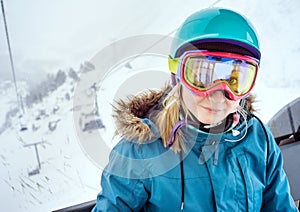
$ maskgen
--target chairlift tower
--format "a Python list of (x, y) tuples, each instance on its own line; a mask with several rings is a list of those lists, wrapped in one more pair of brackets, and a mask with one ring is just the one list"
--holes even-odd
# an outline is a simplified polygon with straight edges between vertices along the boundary
[(25, 124), (21, 121), (22, 116), (25, 114), (24, 103), (23, 105), (22, 95), (19, 93), (17, 83), (15, 71), (14, 65), (12, 52), (10, 42), (8, 30), (8, 26), (5, 14), (4, 2), (1, 0), (1, 6), (3, 17), (4, 26), (6, 35), (8, 49), (10, 62), (13, 79), (16, 95), (17, 102), (17, 106), (20, 111), (21, 114), (23, 114), (19, 116), (20, 127), (20, 131), (24, 131), (28, 129), (27, 128)]
[(99, 116), (99, 110), (97, 96), (97, 91), (98, 89), (96, 83), (95, 83), (91, 86), (91, 90), (92, 89), (94, 93), (93, 92), (94, 98), (95, 109), (94, 114), (97, 116)]
[(38, 164), (37, 168), (27, 174), (30, 176), (37, 174), (39, 174), (39, 170), (41, 169), (41, 164), (38, 150), (37, 145), (39, 145), (44, 143), (47, 141), (39, 141), (41, 142), (37, 142), (29, 144), (25, 144), (24, 147), (29, 147), (34, 146), (35, 150), (36, 157)]
[(5, 13), (4, 3), (3, 0), (1, 0), (1, 6), (3, 17), (4, 26), (6, 35), (7, 42), (9, 55), (10, 62), (12, 74), (13, 75), (13, 79), (15, 88), (16, 95), (18, 107), (24, 115), (25, 112), (24, 107), (21, 95), (19, 93), (16, 80), (16, 77), (14, 65), (12, 53), (9, 36), (8, 31), (8, 26), (6, 18)]

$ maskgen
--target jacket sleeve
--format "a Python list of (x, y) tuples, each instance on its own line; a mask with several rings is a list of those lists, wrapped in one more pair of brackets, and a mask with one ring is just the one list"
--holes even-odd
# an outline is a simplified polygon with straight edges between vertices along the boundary
[(138, 179), (139, 172), (144, 172), (143, 167), (136, 167), (140, 164), (135, 162), (140, 159), (140, 154), (137, 150), (136, 144), (129, 142), (125, 142), (121, 141), (112, 151), (110, 155), (109, 163), (108, 164), (102, 173), (101, 180), (101, 185), (102, 191), (98, 194), (96, 204), (92, 211), (92, 212), (109, 211), (118, 211), (122, 212), (131, 211), (140, 211), (143, 207), (146, 202), (148, 198), (148, 194), (146, 189), (145, 184), (146, 179)]
[(290, 189), (287, 177), (283, 168), (283, 158), (281, 152), (272, 135), (268, 127), (266, 129), (268, 134), (269, 142), (267, 150), (267, 155), (266, 178), (266, 185), (263, 196), (263, 200), (262, 211), (267, 211), (265, 212), (272, 211), (298, 211), (295, 205), (290, 193)]

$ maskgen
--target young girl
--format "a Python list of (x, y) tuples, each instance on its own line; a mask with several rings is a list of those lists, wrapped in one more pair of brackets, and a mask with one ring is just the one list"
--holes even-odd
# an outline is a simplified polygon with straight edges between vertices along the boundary
[(201, 211), (298, 211), (290, 195), (289, 185), (282, 164), (282, 156), (268, 128), (253, 114), (253, 97), (250, 92), (254, 85), (260, 62), (260, 50), (257, 36), (250, 22), (240, 14), (227, 9), (217, 8), (211, 8), (194, 13), (186, 19), (176, 33), (169, 57), (169, 66), (172, 73), (172, 84), (159, 91), (149, 91), (134, 97), (127, 101), (120, 101), (115, 108), (118, 132), (122, 139), (112, 150), (109, 163), (103, 172), (101, 180), (102, 190), (99, 194), (93, 211)]

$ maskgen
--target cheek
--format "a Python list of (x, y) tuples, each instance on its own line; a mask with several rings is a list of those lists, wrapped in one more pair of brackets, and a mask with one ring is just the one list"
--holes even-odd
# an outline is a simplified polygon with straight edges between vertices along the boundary
[(229, 114), (236, 111), (240, 101), (234, 101), (230, 100), (223, 96), (222, 95), (223, 99), (222, 101), (213, 102), (209, 97), (202, 97), (193, 93), (185, 88), (186, 87), (182, 87), (182, 97), (185, 104), (189, 110), (193, 113), (198, 113), (202, 111), (201, 106), (204, 106), (209, 107), (213, 105), (219, 104), (220, 107), (223, 108), (223, 111), (222, 111), (224, 118)]
[(228, 114), (233, 112), (236, 111), (237, 107), (239, 106), (239, 102), (241, 101), (237, 100), (239, 101), (233, 101), (227, 100), (226, 102), (227, 106)]
[(186, 105), (189, 105), (191, 107), (195, 107), (201, 103), (205, 98), (195, 94), (183, 87), (182, 90), (182, 97)]

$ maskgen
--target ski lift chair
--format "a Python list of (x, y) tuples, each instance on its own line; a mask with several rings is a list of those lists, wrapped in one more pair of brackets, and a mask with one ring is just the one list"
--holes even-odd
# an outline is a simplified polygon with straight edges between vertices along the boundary
[(19, 118), (20, 130), (21, 132), (24, 131), (28, 130), (27, 125), (24, 123), (26, 123), (22, 115), (21, 115), (17, 118)]
[(289, 134), (275, 138), (275, 139), (281, 150), (284, 160), (284, 169), (288, 177), (291, 189), (291, 194), (293, 197), (298, 208), (299, 208), (300, 192), (300, 161), (299, 157), (300, 149), (300, 124), (296, 133)]
[(283, 107), (269, 120), (268, 124), (277, 143), (281, 150), (283, 156), (284, 162), (283, 167), (287, 175), (290, 185), (291, 190), (291, 194), (296, 204), (299, 208), (300, 192), (300, 131), (300, 96), (287, 104)]
[(96, 204), (96, 200), (92, 200), (92, 201), (85, 202), (77, 205), (75, 205), (68, 207), (52, 211), (53, 212), (91, 212), (91, 211), (95, 205)]
[(25, 124), (21, 124), (20, 129), (21, 132), (24, 131), (28, 130), (27, 126)]

